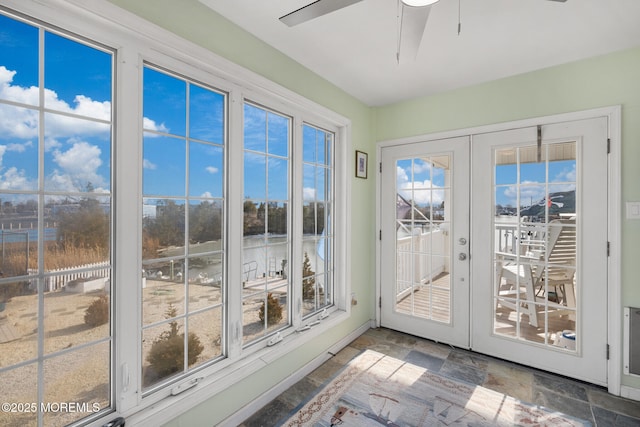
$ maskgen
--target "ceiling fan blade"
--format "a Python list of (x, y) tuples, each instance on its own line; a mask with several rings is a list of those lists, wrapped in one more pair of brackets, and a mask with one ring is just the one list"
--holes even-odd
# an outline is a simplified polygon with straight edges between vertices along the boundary
[(398, 63), (403, 63), (415, 60), (424, 33), (431, 8), (431, 6), (411, 7), (403, 4), (401, 14), (400, 31), (397, 56)]
[(351, 5), (359, 2), (363, 0), (318, 0), (279, 18), (280, 21), (291, 27), (316, 18)]

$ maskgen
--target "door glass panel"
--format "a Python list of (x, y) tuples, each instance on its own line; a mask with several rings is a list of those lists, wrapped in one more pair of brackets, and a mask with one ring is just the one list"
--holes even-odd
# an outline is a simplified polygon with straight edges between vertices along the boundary
[(576, 142), (507, 147), (494, 151), (494, 200), (495, 212), (493, 224), (494, 246), (494, 334), (576, 352), (577, 309), (576, 294), (579, 290), (577, 272), (577, 233), (576, 222), (578, 218), (576, 198), (577, 191), (576, 170), (577, 164)]
[(396, 205), (396, 274), (394, 311), (412, 316), (443, 323), (450, 323), (451, 319), (450, 310), (451, 306), (449, 242), (450, 214), (447, 209), (451, 194), (449, 183), (451, 159), (449, 155), (434, 156), (397, 160), (396, 165), (397, 172), (396, 185), (397, 198)]

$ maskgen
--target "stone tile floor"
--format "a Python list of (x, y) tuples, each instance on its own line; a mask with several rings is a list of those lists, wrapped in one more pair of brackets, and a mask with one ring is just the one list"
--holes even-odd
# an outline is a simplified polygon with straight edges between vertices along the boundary
[(273, 426), (287, 418), (297, 406), (306, 401), (351, 360), (364, 349), (371, 349), (457, 379), (473, 383), (506, 394), (523, 401), (539, 405), (587, 420), (597, 427), (620, 426), (640, 426), (640, 402), (612, 396), (603, 388), (523, 366), (426, 340), (394, 331), (380, 328), (371, 329), (358, 338), (321, 366), (272, 401), (244, 422), (241, 427)]

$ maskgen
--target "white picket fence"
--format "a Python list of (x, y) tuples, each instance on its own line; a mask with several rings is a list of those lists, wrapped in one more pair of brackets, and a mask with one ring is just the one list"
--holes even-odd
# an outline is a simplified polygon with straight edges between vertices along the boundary
[[(47, 271), (47, 275), (44, 279), (44, 292), (52, 292), (61, 289), (70, 281), (81, 278), (100, 277), (104, 277), (106, 282), (110, 280), (111, 269), (107, 260), (103, 262), (93, 263), (83, 265), (75, 266), (71, 268), (56, 269)], [(37, 274), (37, 270), (33, 269), (29, 269), (28, 274)]]

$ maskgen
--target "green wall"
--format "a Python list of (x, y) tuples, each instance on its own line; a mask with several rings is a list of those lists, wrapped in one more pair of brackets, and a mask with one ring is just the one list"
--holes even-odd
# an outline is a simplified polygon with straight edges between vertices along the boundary
[[(377, 141), (477, 126), (614, 105), (622, 104), (622, 216), (621, 220), (622, 232), (621, 253), (622, 306), (640, 307), (640, 220), (625, 220), (625, 201), (640, 201), (640, 168), (636, 162), (640, 161), (640, 48), (627, 50), (457, 90), (382, 107), (375, 110), (375, 137)], [(623, 375), (623, 384), (640, 388), (640, 379)]]
[[(110, 0), (111, 2), (214, 52), (352, 120), (352, 148), (369, 152), (370, 168), (375, 164), (376, 142), (403, 137), (619, 104), (623, 105), (622, 116), (622, 202), (640, 200), (640, 170), (635, 163), (640, 156), (640, 49), (634, 49), (418, 99), (378, 108), (368, 107), (302, 66), (204, 6), (196, 0)], [(370, 169), (368, 180), (352, 179), (352, 218), (351, 285), (360, 303), (353, 308), (351, 319), (255, 374), (170, 422), (166, 426), (185, 426), (214, 425), (278, 383), (375, 315), (375, 176)], [(622, 220), (622, 271), (623, 305), (640, 306), (640, 286), (636, 284), (640, 273), (640, 264), (636, 261), (640, 253), (640, 221)], [(640, 388), (637, 378), (623, 377), (624, 384)]]

